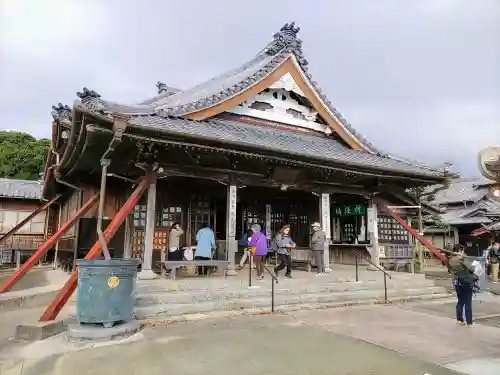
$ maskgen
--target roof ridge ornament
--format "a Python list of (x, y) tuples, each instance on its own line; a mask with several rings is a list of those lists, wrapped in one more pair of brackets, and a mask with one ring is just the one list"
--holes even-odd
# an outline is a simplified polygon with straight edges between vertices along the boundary
[(96, 92), (94, 90), (90, 90), (86, 87), (85, 86), (82, 90), (82, 92), (77, 92), (77, 97), (79, 97), (80, 98), (82, 102), (93, 99), (97, 99), (101, 98), (101, 95), (100, 95)]
[(53, 118), (56, 122), (61, 122), (59, 121), (67, 120), (71, 121), (72, 119), (72, 111), (70, 107), (61, 103), (58, 103), (57, 106), (52, 106), (52, 110), (51, 114)]
[(104, 116), (107, 114), (103, 111), (105, 107), (100, 95), (96, 91), (88, 89), (87, 87), (84, 87), (81, 92), (77, 92), (77, 97), (79, 97), (83, 106), (91, 112)]
[(270, 44), (266, 50), (269, 55), (275, 55), (281, 53), (294, 53), (300, 65), (304, 71), (307, 71), (307, 67), (308, 63), (303, 55), (302, 46), (302, 40), (297, 36), (299, 31), (300, 31), (300, 27), (296, 26), (294, 21), (290, 23), (287, 23), (283, 26), (281, 28), (279, 32), (275, 33), (273, 37), (274, 39)]
[(157, 89), (157, 91), (159, 95), (169, 90), (166, 84), (160, 81), (157, 81), (156, 85)]

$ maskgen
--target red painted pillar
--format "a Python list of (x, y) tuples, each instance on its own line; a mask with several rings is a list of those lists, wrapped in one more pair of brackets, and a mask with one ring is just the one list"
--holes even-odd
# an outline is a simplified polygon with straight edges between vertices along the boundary
[(22, 265), (0, 288), (0, 294), (8, 291), (37, 263), (60, 239), (75, 223), (78, 219), (86, 213), (97, 203), (100, 194), (96, 194), (83, 205), (72, 218), (65, 222), (63, 226), (38, 249), (29, 259), (29, 260)]
[[(152, 172), (145, 176), (125, 203), (116, 214), (104, 232), (104, 236), (107, 244), (111, 239), (129, 214), (133, 209), (144, 192), (148, 187), (151, 182), (152, 175), (156, 172)], [(65, 305), (77, 286), (77, 267), (75, 267), (70, 278), (47, 308), (41, 317), (39, 321), (47, 321), (54, 320)], [(85, 257), (85, 259), (95, 259), (101, 254), (102, 249), (98, 240), (93, 246)]]
[(412, 228), (407, 222), (388, 207), (384, 205), (383, 210), (393, 218), (406, 230), (414, 237), (423, 245), (433, 252), (436, 256), (439, 259), (446, 264), (449, 263), (447, 259), (432, 243), (423, 237)]

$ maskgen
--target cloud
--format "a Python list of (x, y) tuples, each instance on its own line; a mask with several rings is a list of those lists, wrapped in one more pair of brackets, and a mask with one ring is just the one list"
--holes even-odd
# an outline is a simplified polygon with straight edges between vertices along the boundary
[(500, 2), (493, 0), (470, 1), (466, 0), (389, 0), (367, 1), (317, 0), (312, 3), (290, 0), (285, 8), (282, 2), (255, 0), (245, 5), (224, 0), (200, 1), (151, 0), (144, 2), (132, 0), (38, 0), (4, 1), (0, 23), (1, 40), (0, 71), (0, 128), (16, 128), (30, 132), (37, 136), (48, 136), (50, 131), (50, 106), (60, 101), (71, 105), (76, 92), (87, 85), (108, 99), (130, 103), (155, 95), (155, 82), (160, 80), (174, 87), (186, 88), (239, 65), (261, 50), (283, 23), (295, 20), (301, 28), (300, 35), (304, 42), (304, 51), (310, 64), (310, 71), (333, 103), (357, 129), (385, 151), (437, 165), (447, 161), (464, 174), (477, 174), (476, 155), (481, 148), (500, 143)]

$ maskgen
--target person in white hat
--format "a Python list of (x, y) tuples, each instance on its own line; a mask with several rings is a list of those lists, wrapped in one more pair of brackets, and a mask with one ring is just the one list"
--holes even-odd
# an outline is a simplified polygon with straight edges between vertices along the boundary
[(311, 239), (311, 248), (315, 261), (317, 268), (315, 275), (326, 275), (325, 271), (324, 258), (324, 252), (325, 248), (326, 236), (325, 232), (321, 228), (320, 222), (314, 222), (312, 225), (313, 233)]

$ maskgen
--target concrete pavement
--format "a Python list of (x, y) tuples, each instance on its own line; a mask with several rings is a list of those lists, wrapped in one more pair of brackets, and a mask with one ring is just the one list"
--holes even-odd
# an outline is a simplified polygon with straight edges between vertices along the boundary
[[(64, 334), (33, 343), (16, 343), (10, 340), (17, 324), (36, 320), (44, 308), (22, 309), (0, 313), (0, 375), (54, 375), (61, 374), (84, 375), (91, 374), (150, 375), (170, 373), (177, 375), (208, 373), (249, 375), (266, 373), (270, 374), (389, 375), (448, 375), (462, 373), (473, 375), (496, 375), (500, 373), (500, 327), (482, 325), (486, 318), (500, 314), (500, 297), (483, 294), (475, 302), (475, 314), (481, 324), (471, 329), (456, 326), (453, 318), (454, 300), (450, 299), (388, 306), (373, 306), (301, 311), (278, 315), (228, 317), (173, 324), (166, 327), (148, 328), (126, 340), (96, 344), (76, 344), (68, 342)], [(62, 316), (71, 313), (72, 305), (63, 311)]]
[[(334, 332), (356, 338), (394, 350), (409, 356), (452, 368), (453, 365), (463, 361), (481, 359), (493, 367), (493, 360), (500, 357), (500, 329), (478, 324), (471, 328), (457, 326), (453, 317), (446, 317), (413, 310), (422, 308), (418, 303), (413, 306), (373, 306), (368, 308), (344, 309), (335, 309), (312, 312), (298, 312), (294, 314), (297, 319), (302, 319), (308, 324), (317, 325)], [(493, 372), (488, 373), (485, 366), (481, 375), (500, 374), (499, 363)]]
[[(214, 373), (222, 375), (238, 374), (243, 375), (263, 374), (290, 375), (300, 374), (377, 375), (453, 375), (454, 371), (400, 354), (382, 347), (336, 333), (317, 325), (303, 324), (292, 316), (255, 316), (217, 321), (207, 320), (167, 327), (149, 328), (139, 334), (137, 340), (116, 345), (87, 347), (76, 349), (67, 344), (65, 352), (48, 355), (38, 359), (10, 360), (0, 368), (2, 375), (65, 375), (69, 373), (76, 375), (107, 374), (131, 375), (135, 374), (152, 375), (169, 373), (179, 375)], [(26, 348), (19, 353), (28, 353)], [(38, 351), (42, 350), (38, 344)]]

